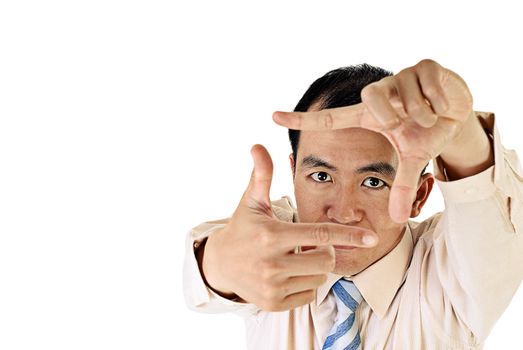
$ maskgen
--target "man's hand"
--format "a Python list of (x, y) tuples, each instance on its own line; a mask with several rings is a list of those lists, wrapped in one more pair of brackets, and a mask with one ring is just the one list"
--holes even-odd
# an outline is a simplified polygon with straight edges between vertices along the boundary
[[(335, 257), (333, 245), (364, 247), (371, 247), (377, 244), (378, 236), (367, 229), (328, 223), (289, 223), (280, 221), (273, 215), (269, 197), (273, 167), (271, 157), (262, 145), (255, 145), (251, 151), (254, 162), (254, 168), (249, 185), (232, 217), (226, 226), (209, 237), (205, 246), (202, 266), (203, 274), (209, 286), (222, 295), (237, 295), (244, 300), (254, 304), (267, 311), (279, 311), (291, 309), (312, 302), (316, 288), (326, 281), (326, 275), (335, 268)], [(296, 246), (315, 246), (316, 248), (299, 253), (295, 253)]]
[[(318, 112), (295, 113), (275, 112), (273, 118), (275, 122), (290, 129), (301, 130), (326, 130), (356, 127), (365, 128), (383, 134), (391, 143), (397, 152), (399, 163), (389, 200), (389, 214), (394, 221), (400, 223), (408, 220), (421, 172), (429, 161), (447, 150), (452, 150), (452, 161), (459, 166), (460, 160), (472, 166), (485, 161), (484, 155), (475, 163), (478, 152), (486, 149), (485, 144), (489, 145), (488, 140), (477, 120), (473, 121), (472, 97), (465, 82), (455, 73), (430, 60), (423, 60), (414, 66), (403, 70), (396, 75), (381, 80), (365, 87), (361, 92), (362, 103), (350, 106), (323, 110)], [(474, 132), (461, 133), (465, 125)], [(458, 149), (463, 153), (461, 158), (454, 156)], [(469, 152), (464, 152), (464, 144)], [(463, 170), (462, 174), (470, 174)]]

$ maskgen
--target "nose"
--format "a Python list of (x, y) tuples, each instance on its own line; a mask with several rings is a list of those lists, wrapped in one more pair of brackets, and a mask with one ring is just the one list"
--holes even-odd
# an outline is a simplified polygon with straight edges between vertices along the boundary
[(327, 216), (330, 221), (341, 224), (350, 225), (354, 225), (360, 222), (363, 218), (363, 210), (358, 206), (356, 198), (349, 194), (345, 193), (341, 194), (334, 199), (327, 209)]

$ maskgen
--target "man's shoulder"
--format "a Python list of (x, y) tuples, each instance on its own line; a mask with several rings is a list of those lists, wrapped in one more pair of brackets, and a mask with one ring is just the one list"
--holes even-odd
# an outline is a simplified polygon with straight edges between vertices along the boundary
[(422, 221), (417, 221), (409, 220), (407, 224), (409, 227), (413, 240), (414, 244), (416, 244), (420, 238), (432, 240), (434, 231), (440, 221), (442, 217), (442, 212), (439, 212)]
[(293, 204), (291, 198), (287, 196), (282, 196), (279, 200), (271, 201), (271, 204), (274, 215), (281, 221), (292, 222), (296, 221), (296, 209)]

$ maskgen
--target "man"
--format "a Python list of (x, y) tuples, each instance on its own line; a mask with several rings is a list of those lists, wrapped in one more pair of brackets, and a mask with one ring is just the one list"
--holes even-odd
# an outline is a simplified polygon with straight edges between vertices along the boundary
[[(381, 69), (365, 65), (334, 70), (314, 82), (299, 102), (294, 113), (276, 112), (273, 117), (276, 123), (288, 127), (293, 151), (290, 157), (296, 198), (296, 211), (287, 198), (271, 203), (268, 195), (272, 177), (272, 160), (262, 145), (252, 147), (254, 170), (248, 187), (231, 219), (199, 225), (189, 234), (184, 279), (186, 300), (189, 307), (202, 312), (235, 312), (245, 317), (248, 347), (255, 349), (480, 349), (491, 329), (516, 292), (523, 275), (523, 173), (514, 152), (502, 149), (492, 114), (477, 113), (472, 110), (472, 97), (464, 81), (455, 73), (430, 60), (425, 60), (394, 75)], [(445, 198), (446, 210), (421, 223), (407, 221), (419, 215), (436, 180)], [(423, 171), (430, 159), (434, 159), (436, 179)]]

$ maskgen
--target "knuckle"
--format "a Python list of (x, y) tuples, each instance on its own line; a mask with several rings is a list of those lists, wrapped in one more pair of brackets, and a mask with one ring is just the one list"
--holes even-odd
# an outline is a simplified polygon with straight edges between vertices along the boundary
[(425, 86), (423, 89), (423, 94), (430, 99), (439, 98), (442, 94), (441, 88), (434, 84), (432, 84)]
[(334, 254), (330, 254), (330, 252), (327, 257), (324, 259), (325, 269), (330, 272), (331, 271), (333, 271), (336, 265), (336, 259)]
[(422, 102), (416, 99), (414, 100), (409, 100), (405, 107), (407, 113), (410, 114), (418, 114), (423, 111), (426, 105), (424, 106)]
[(395, 76), (398, 78), (404, 79), (407, 76), (414, 74), (414, 70), (413, 67), (407, 67), (409, 68), (405, 68), (399, 71)]
[(260, 272), (260, 276), (263, 281), (269, 282), (273, 280), (280, 270), (280, 268), (279, 263), (273, 260), (267, 259), (261, 261), (259, 266)]
[(329, 230), (325, 225), (320, 224), (315, 226), (312, 232), (312, 236), (314, 241), (320, 243), (329, 243), (331, 240), (331, 234)]
[(323, 260), (323, 261), (320, 265), (322, 268), (321, 272), (330, 272), (334, 269), (335, 265), (335, 263), (331, 258)]
[(275, 236), (274, 232), (268, 229), (266, 229), (259, 232), (259, 241), (261, 246), (268, 247), (274, 246), (276, 237)]
[(333, 117), (331, 112), (329, 111), (325, 113), (323, 117), (323, 127), (328, 130), (332, 129), (333, 127)]
[(436, 67), (438, 65), (434, 60), (430, 59), (422, 59), (419, 63), (418, 61), (417, 67), (421, 69), (427, 69)]
[(364, 102), (368, 100), (377, 94), (379, 90), (379, 88), (376, 83), (371, 83), (363, 88), (361, 92), (361, 97)]
[(331, 272), (335, 267), (336, 263), (336, 259), (335, 255), (334, 250), (328, 249), (330, 250), (324, 250), (319, 257), (320, 260), (318, 264), (321, 269), (322, 273)]

